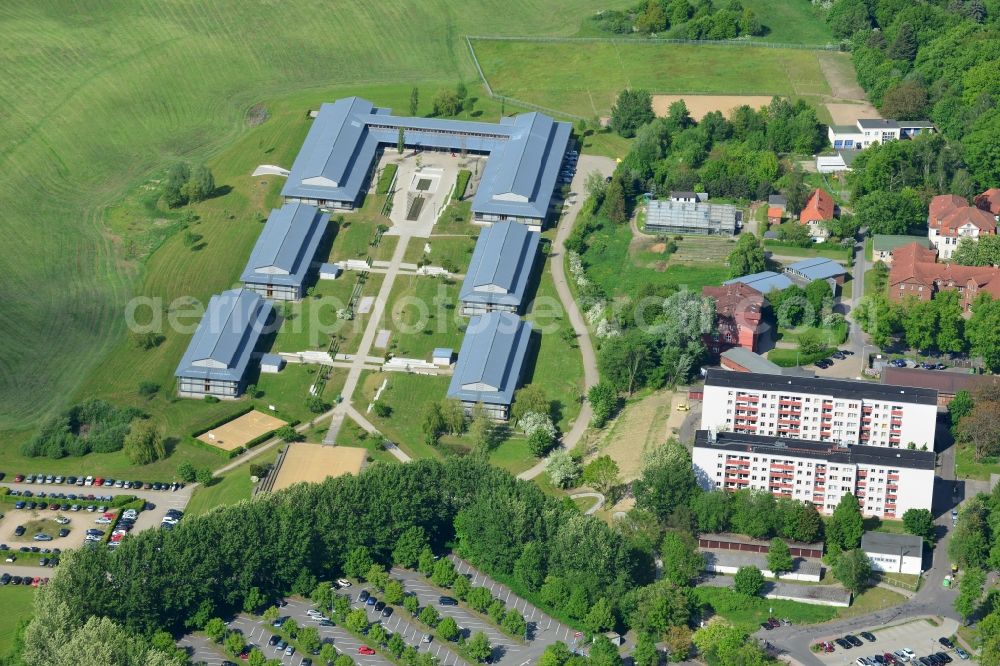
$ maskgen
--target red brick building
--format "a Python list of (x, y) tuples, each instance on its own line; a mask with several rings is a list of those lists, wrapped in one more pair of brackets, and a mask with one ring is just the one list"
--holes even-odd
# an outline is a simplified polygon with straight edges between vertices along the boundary
[(713, 336), (706, 336), (705, 342), (712, 353), (719, 353), (736, 345), (756, 353), (761, 332), (763, 313), (766, 303), (762, 293), (742, 282), (716, 287), (707, 286), (702, 288), (702, 295), (716, 299), (716, 313), (717, 334)]
[(975, 205), (980, 209), (988, 212), (997, 217), (1000, 217), (1000, 188), (991, 188), (973, 198)]
[(916, 243), (910, 243), (894, 250), (888, 281), (890, 300), (901, 301), (911, 296), (924, 301), (931, 300), (935, 294), (943, 290), (957, 290), (960, 294), (963, 311), (968, 312), (977, 295), (982, 292), (989, 293), (994, 298), (1000, 298), (1000, 269), (992, 267), (975, 267), (936, 262), (937, 251), (924, 248)]

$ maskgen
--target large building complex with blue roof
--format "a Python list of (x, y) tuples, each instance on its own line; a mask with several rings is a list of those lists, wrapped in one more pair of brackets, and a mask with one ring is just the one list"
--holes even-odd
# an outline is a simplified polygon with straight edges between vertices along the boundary
[(294, 300), (303, 297), (307, 277), (315, 254), (328, 224), (329, 215), (321, 212), (313, 206), (297, 203), (289, 203), (278, 209), (272, 210), (250, 256), (241, 278), (246, 288), (252, 290), (265, 297), (277, 300)]
[(448, 397), (459, 400), (470, 414), (477, 404), (482, 404), (487, 415), (496, 420), (506, 420), (516, 390), (521, 381), (530, 340), (531, 324), (522, 320), (515, 314), (504, 312), (494, 312), (472, 318), (465, 334), (448, 391)]
[(199, 398), (210, 395), (220, 399), (236, 399), (244, 389), (250, 361), (261, 335), (265, 332), (273, 306), (258, 294), (246, 289), (235, 289), (212, 296), (205, 313), (175, 372), (178, 396)]
[(476, 315), (497, 310), (515, 313), (523, 311), (525, 297), (540, 239), (540, 233), (528, 229), (525, 225), (504, 221), (483, 230), (478, 239), (459, 294), (462, 315)]
[(527, 113), (502, 119), (497, 123), (394, 116), (389, 109), (376, 107), (369, 101), (355, 96), (322, 105), (295, 160), (282, 193), (286, 201), (297, 201), (329, 209), (351, 210), (359, 205), (370, 182), (376, 160), (385, 146), (396, 146), (401, 129), (406, 146), (419, 150), (459, 151), (489, 156), (471, 207), (475, 222), (487, 223), (506, 220), (541, 225), (547, 216), (571, 132), (571, 126), (539, 113)]

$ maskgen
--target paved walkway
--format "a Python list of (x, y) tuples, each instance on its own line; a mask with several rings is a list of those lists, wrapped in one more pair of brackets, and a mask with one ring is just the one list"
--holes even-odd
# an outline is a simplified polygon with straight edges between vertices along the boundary
[(364, 427), (367, 422), (363, 423), (356, 417), (357, 411), (353, 409), (351, 402), (362, 373), (366, 369), (366, 361), (378, 332), (382, 327), (382, 319), (396, 277), (399, 271), (411, 235), (401, 234), (391, 259), (385, 276), (376, 299), (358, 349), (355, 353), (345, 384), (341, 392), (344, 399), (328, 413), (330, 417), (330, 426), (324, 439), (324, 444), (333, 444), (346, 416), (353, 411), (352, 417)]
[(594, 498), (597, 500), (594, 505), (584, 512), (585, 515), (590, 515), (595, 513), (604, 506), (606, 499), (603, 494), (596, 492), (580, 492), (582, 493), (577, 493), (570, 496), (571, 499), (584, 498)]
[[(586, 195), (584, 186), (587, 176), (596, 170), (607, 177), (613, 173), (616, 162), (610, 158), (583, 155), (579, 159), (578, 168), (574, 176), (571, 187), (575, 195), (574, 201), (560, 221), (550, 256), (551, 273), (559, 297), (575, 333), (584, 366), (584, 392), (599, 382), (596, 356), (585, 321), (572, 294), (567, 281), (565, 261), (566, 252), (565, 243), (572, 230)], [(562, 438), (562, 448), (572, 449), (581, 438), (589, 426), (592, 416), (592, 408), (585, 399), (578, 415), (571, 428)], [(544, 471), (546, 461), (542, 461), (517, 476), (521, 479), (533, 479)]]

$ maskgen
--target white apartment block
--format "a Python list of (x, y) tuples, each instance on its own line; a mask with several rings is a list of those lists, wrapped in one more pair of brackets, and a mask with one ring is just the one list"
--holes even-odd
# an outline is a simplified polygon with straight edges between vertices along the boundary
[(933, 449), (937, 416), (937, 390), (874, 384), (869, 382), (749, 373), (735, 373), (713, 368), (707, 371), (700, 428), (718, 433), (727, 432), (818, 441), (846, 445), (862, 445), (905, 449), (911, 445)]
[(860, 150), (875, 144), (898, 140), (910, 139), (921, 134), (937, 132), (935, 126), (928, 121), (903, 121), (876, 119), (859, 119), (854, 126), (848, 125), (844, 126), (832, 125), (828, 126), (828, 137), (831, 144), (835, 149)]
[(863, 515), (898, 520), (910, 508), (931, 508), (934, 479), (935, 454), (931, 451), (896, 450), (872, 446), (845, 446), (806, 440), (700, 430), (696, 434), (692, 455), (694, 469), (700, 485), (707, 490), (735, 491), (746, 488), (769, 492), (776, 496), (813, 503), (821, 513), (831, 514), (846, 493), (852, 493), (859, 499)]

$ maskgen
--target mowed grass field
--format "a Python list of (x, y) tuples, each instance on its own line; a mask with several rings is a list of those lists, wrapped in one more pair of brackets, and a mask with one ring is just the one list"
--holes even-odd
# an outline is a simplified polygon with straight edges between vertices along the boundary
[(821, 70), (816, 50), (714, 45), (663, 44), (644, 42), (550, 42), (477, 39), (472, 42), (484, 74), (495, 92), (551, 108), (588, 117), (608, 114), (619, 92), (626, 87), (646, 89), (653, 93), (756, 94), (804, 97), (829, 94), (830, 90)]
[[(11, 0), (0, 5), (0, 30), (5, 46), (0, 56), (0, 196), (4, 241), (0, 259), (5, 291), (0, 307), (0, 430), (27, 429), (51, 412), (84, 395), (120, 396), (141, 378), (166, 379), (186, 340), (170, 335), (159, 351), (139, 356), (126, 349), (123, 310), (131, 296), (194, 297), (201, 299), (233, 283), (260, 228), (246, 214), (265, 211), (281, 184), (274, 177), (252, 182), (249, 171), (260, 162), (289, 165), (307, 128), (305, 111), (346, 93), (366, 95), (378, 103), (406, 109), (411, 85), (421, 85), (421, 112), (428, 112), (435, 92), (464, 79), (477, 95), (474, 71), (459, 35), (487, 29), (516, 34), (569, 34), (566, 12), (591, 12), (606, 4), (602, 1), (472, 0), (459, 7), (444, 0), (413, 3), (292, 0), (262, 3), (139, 0), (124, 4), (85, 0), (42, 2)], [(164, 241), (157, 232), (177, 217), (155, 208), (155, 183), (174, 160), (207, 161), (230, 193), (196, 208), (203, 219), (195, 230), (207, 244), (192, 252), (174, 236)], [(262, 103), (271, 118), (255, 129), (247, 121), (249, 108)], [(499, 109), (480, 99), (481, 119), (497, 117)]]

